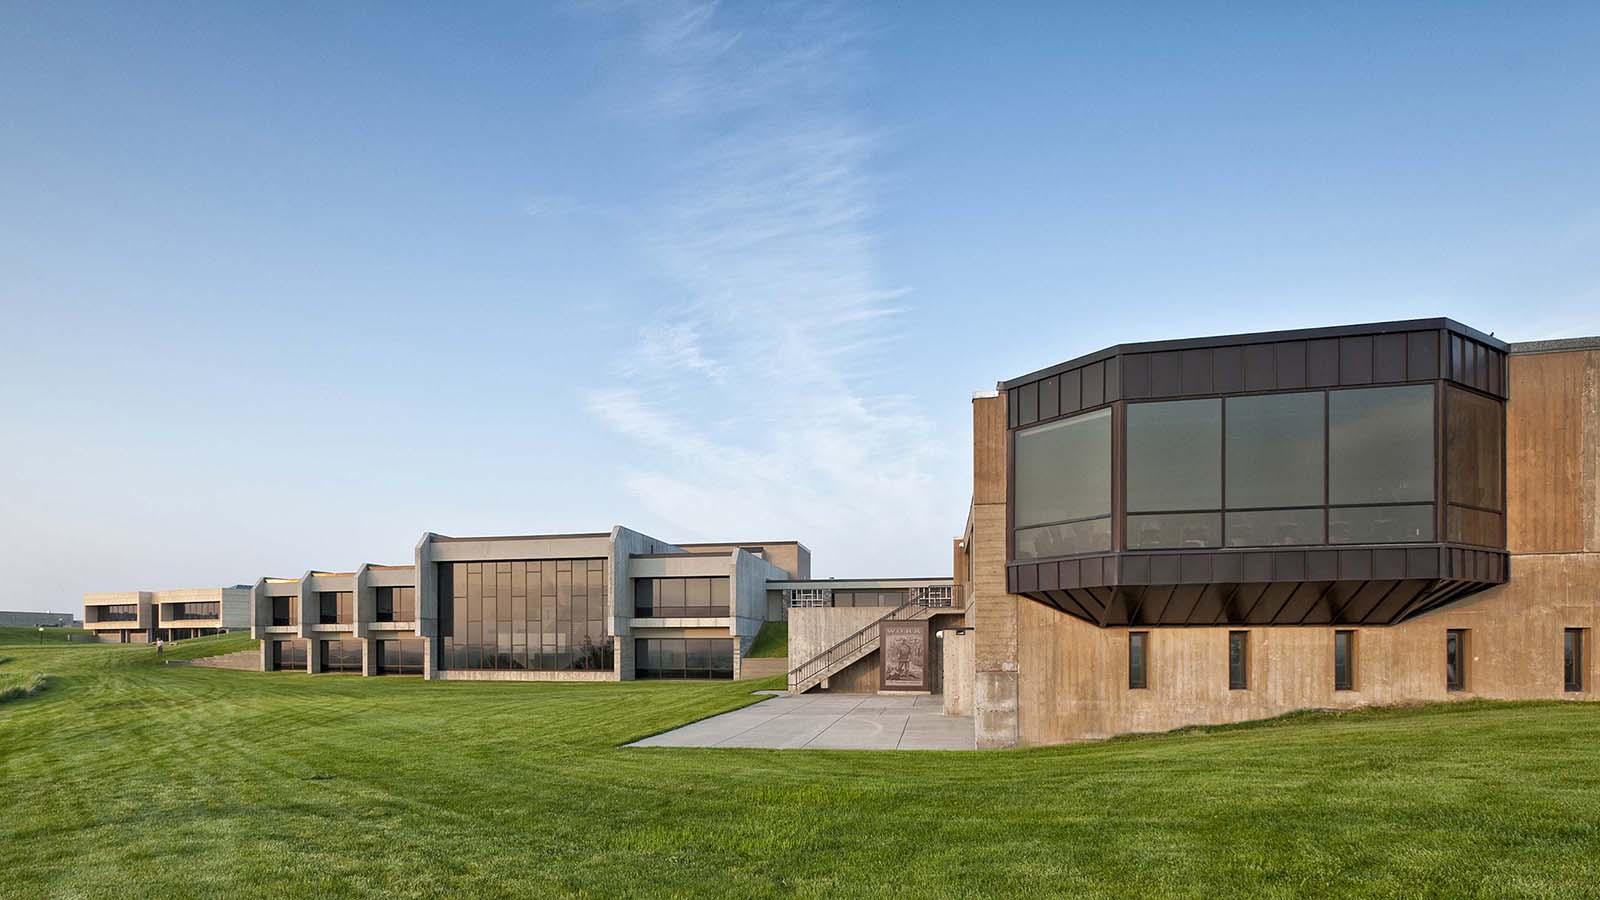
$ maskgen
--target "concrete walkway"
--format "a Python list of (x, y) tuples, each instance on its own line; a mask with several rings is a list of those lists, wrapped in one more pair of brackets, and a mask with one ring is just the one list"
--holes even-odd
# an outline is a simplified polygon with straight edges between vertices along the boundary
[(942, 697), (853, 694), (807, 694), (796, 696), (783, 696), (701, 721), (635, 743), (629, 746), (662, 747), (731, 747), (785, 749), (912, 750), (975, 750), (974, 724), (971, 717), (947, 717), (942, 714)]

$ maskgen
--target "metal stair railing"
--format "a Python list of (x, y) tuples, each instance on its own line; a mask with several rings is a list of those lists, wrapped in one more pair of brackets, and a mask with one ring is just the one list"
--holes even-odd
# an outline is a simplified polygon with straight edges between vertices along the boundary
[(809, 689), (811, 681), (819, 682), (830, 673), (830, 669), (840, 661), (859, 653), (869, 651), (878, 641), (878, 625), (883, 622), (916, 616), (929, 610), (915, 602), (907, 602), (891, 610), (800, 665), (789, 671), (789, 690), (794, 691), (801, 685), (807, 685), (800, 690)]

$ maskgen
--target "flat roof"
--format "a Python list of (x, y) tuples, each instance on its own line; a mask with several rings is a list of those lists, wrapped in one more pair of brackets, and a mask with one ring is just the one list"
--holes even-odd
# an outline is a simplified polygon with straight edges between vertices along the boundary
[(1509, 352), (1514, 355), (1589, 350), (1600, 350), (1600, 336), (1589, 336), (1547, 340), (1511, 343)]
[(1490, 334), (1486, 334), (1449, 318), (1429, 318), (1266, 332), (1244, 333), (1180, 339), (1119, 344), (1087, 354), (1000, 382), (998, 387), (1004, 390), (1104, 359), (1123, 354), (1237, 346), (1259, 343), (1372, 335), (1411, 331), (1442, 329), (1460, 334), (1503, 351), (1508, 351), (1510, 345)]
[(608, 532), (514, 535), (462, 536), (451, 536), (431, 533), (431, 540), (439, 542), (500, 541), (525, 540), (589, 539), (600, 538), (609, 538), (612, 533)]
[(766, 585), (770, 589), (797, 589), (823, 587), (911, 586), (941, 584), (954, 584), (954, 578), (948, 575), (928, 578), (901, 577), (885, 578), (836, 578), (793, 580), (769, 580)]

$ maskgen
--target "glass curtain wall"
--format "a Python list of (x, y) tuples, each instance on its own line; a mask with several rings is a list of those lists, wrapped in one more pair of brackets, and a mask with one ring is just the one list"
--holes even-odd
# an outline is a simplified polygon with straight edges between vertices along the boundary
[(609, 670), (614, 667), (614, 655), (606, 615), (606, 575), (604, 558), (441, 563), (438, 568), (441, 668), (456, 669), (528, 670), (536, 671)]

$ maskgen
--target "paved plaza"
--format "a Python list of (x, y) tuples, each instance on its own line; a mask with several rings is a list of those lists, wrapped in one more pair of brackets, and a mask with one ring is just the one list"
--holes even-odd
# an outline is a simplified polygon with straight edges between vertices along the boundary
[(975, 750), (973, 719), (969, 717), (943, 716), (941, 696), (846, 694), (808, 694), (797, 696), (781, 696), (639, 741), (629, 746), (658, 747), (730, 747), (784, 749), (903, 750)]

